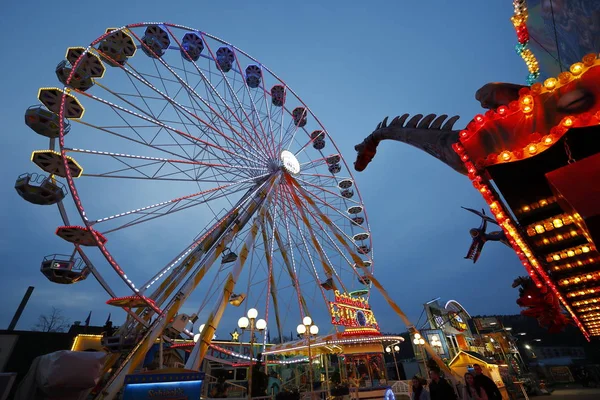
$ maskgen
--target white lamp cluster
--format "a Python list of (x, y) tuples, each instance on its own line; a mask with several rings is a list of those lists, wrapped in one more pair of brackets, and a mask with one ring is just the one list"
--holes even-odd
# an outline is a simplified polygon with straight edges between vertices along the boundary
[(443, 352), (442, 351), (442, 343), (439, 336), (437, 335), (433, 335), (431, 341), (431, 346), (439, 353)]
[(421, 346), (425, 344), (425, 341), (419, 333), (416, 333), (414, 336), (414, 338), (413, 343), (418, 346), (420, 345)]
[(309, 334), (314, 336), (318, 334), (319, 330), (318, 326), (313, 324), (312, 322), (313, 322), (310, 316), (307, 316), (303, 318), (303, 323), (298, 325), (297, 328), (297, 333), (300, 335), (304, 335), (308, 332)]

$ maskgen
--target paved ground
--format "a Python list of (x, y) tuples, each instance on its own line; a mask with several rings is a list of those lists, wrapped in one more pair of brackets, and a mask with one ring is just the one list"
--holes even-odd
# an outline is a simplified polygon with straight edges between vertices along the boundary
[(556, 390), (549, 396), (539, 396), (533, 397), (530, 399), (549, 400), (600, 400), (600, 389), (598, 388), (591, 389), (587, 388), (573, 388), (571, 389), (560, 389)]

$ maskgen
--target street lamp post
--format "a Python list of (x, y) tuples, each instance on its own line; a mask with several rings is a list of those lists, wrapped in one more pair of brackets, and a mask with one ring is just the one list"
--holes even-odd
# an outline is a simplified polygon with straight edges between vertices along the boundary
[(307, 316), (303, 318), (303, 322), (297, 326), (297, 334), (306, 336), (308, 351), (309, 373), (310, 397), (312, 400), (313, 391), (314, 387), (313, 382), (313, 374), (312, 365), (311, 346), (310, 344), (311, 340), (311, 336), (316, 336), (319, 331), (317, 324), (313, 324), (311, 317)]
[(427, 375), (427, 366), (425, 356), (423, 349), (423, 345), (425, 344), (425, 341), (419, 333), (415, 333), (413, 343), (418, 347), (421, 353), (423, 359), (424, 371), (424, 377), (428, 376)]
[(252, 395), (252, 383), (254, 350), (254, 329), (261, 331), (266, 328), (266, 322), (264, 319), (260, 319), (256, 320), (258, 316), (258, 310), (252, 308), (247, 311), (247, 317), (245, 316), (241, 317), (238, 321), (238, 327), (242, 330), (246, 330), (250, 325), (250, 366), (248, 374), (248, 398), (251, 399)]
[(392, 353), (395, 367), (397, 375), (397, 380), (400, 380), (399, 368), (398, 367), (397, 360), (395, 354), (397, 352), (401, 349), (398, 345), (400, 342), (398, 342), (386, 347), (386, 349), (385, 349), (387, 353)]

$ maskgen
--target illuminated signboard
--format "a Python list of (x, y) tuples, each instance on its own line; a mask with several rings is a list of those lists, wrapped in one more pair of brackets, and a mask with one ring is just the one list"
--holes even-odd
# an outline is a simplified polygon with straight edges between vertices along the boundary
[(151, 374), (129, 375), (126, 377), (123, 395), (123, 400), (195, 400), (200, 398), (204, 373), (192, 372), (185, 372), (181, 373)]
[(330, 302), (330, 311), (332, 319), (332, 324), (355, 328), (370, 328), (379, 330), (377, 322), (367, 300), (362, 297), (352, 297), (345, 293), (341, 293), (336, 290), (335, 293), (335, 301)]
[(460, 332), (464, 332), (467, 328), (467, 324), (459, 314), (460, 313), (454, 312), (450, 312), (448, 313), (450, 325), (454, 328)]

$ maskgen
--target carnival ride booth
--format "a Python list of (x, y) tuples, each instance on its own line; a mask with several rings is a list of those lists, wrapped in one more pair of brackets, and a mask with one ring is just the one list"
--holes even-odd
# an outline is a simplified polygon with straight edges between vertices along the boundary
[[(540, 324), (552, 331), (559, 331), (569, 322), (560, 309), (561, 302), (585, 336), (600, 335), (599, 323), (600, 311), (598, 292), (600, 288), (600, 256), (596, 244), (600, 239), (600, 131), (600, 63), (595, 54), (590, 54), (556, 79), (552, 78), (521, 90), (519, 100), (475, 118), (460, 134), (460, 144), (455, 145), (455, 149), (462, 158), (475, 187), (481, 192), (528, 272), (532, 280), (520, 280), (514, 284), (522, 286), (519, 304), (528, 309), (523, 312), (539, 319)], [(564, 110), (564, 98), (573, 102), (588, 103), (581, 111)]]
[(468, 372), (473, 373), (473, 366), (476, 364), (480, 365), (485, 374), (492, 379), (500, 390), (504, 399), (509, 399), (508, 395), (501, 373), (501, 366), (494, 364), (489, 361), (486, 361), (485, 357), (473, 352), (460, 351), (450, 362), (449, 366), (454, 373), (462, 377)]
[[(378, 398), (386, 396), (388, 387), (383, 354), (385, 345), (405, 341), (401, 336), (391, 336), (383, 335), (378, 332), (365, 332), (361, 334), (354, 330), (347, 330), (343, 332), (318, 337), (310, 342), (310, 354), (315, 390), (330, 390), (339, 383), (346, 384), (357, 392), (360, 398), (367, 397)], [(309, 347), (307, 340), (303, 339), (274, 346), (264, 353), (267, 357), (280, 356), (305, 356), (308, 361)]]

